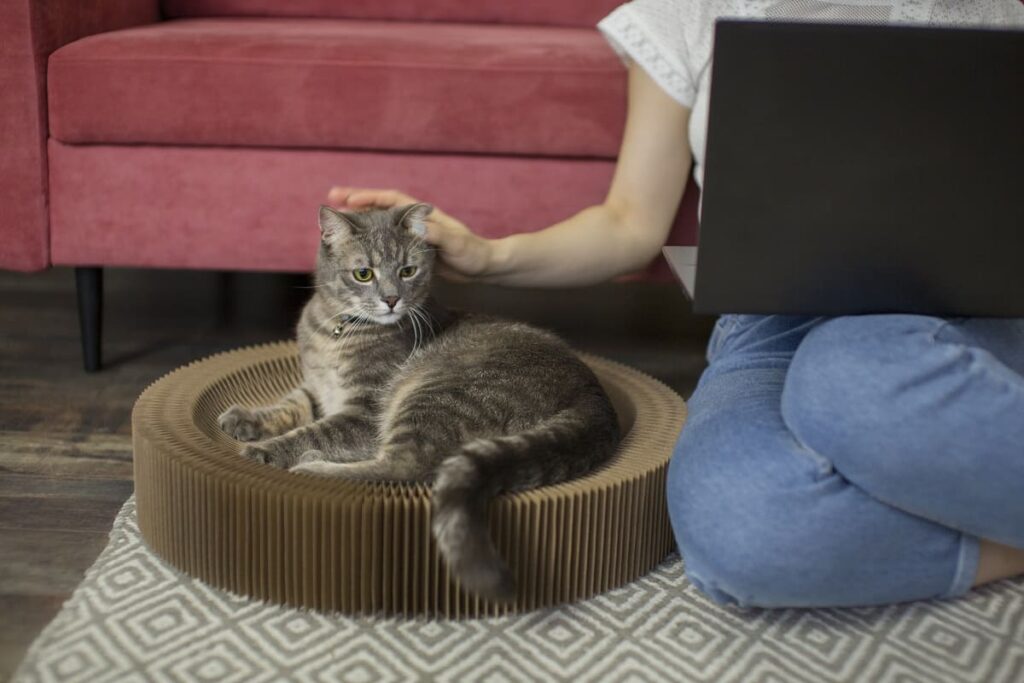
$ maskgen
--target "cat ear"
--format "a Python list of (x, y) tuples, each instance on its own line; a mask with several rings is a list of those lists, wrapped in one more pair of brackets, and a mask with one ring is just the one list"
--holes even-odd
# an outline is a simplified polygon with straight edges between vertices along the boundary
[(351, 236), (357, 228), (354, 222), (343, 212), (338, 211), (322, 204), (319, 209), (319, 225), (321, 233), (321, 238), (323, 242), (328, 243), (334, 241), (337, 237), (345, 235)]
[(417, 203), (401, 208), (399, 223), (418, 237), (424, 237), (426, 234), (426, 226), (425, 221), (434, 208), (432, 205), (425, 203)]

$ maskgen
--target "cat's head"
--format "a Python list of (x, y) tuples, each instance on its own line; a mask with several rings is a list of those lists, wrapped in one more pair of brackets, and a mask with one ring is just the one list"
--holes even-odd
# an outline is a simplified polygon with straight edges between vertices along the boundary
[(394, 324), (409, 314), (410, 309), (424, 303), (428, 296), (434, 261), (434, 249), (424, 241), (426, 218), (433, 209), (429, 204), (418, 203), (389, 209), (378, 209), (359, 212), (343, 212), (321, 205), (319, 216), (321, 239), (316, 275), (319, 292), (337, 302), (341, 312), (359, 316), (381, 324)]

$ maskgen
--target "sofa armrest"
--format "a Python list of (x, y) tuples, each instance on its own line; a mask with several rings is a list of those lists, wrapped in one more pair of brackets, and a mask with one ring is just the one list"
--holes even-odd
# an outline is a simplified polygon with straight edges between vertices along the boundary
[(46, 108), (46, 62), (50, 53), (63, 45), (88, 35), (158, 21), (159, 15), (158, 0), (4, 0), (0, 5), (0, 268), (30, 271), (49, 266), (49, 253), (46, 140), (48, 136)]

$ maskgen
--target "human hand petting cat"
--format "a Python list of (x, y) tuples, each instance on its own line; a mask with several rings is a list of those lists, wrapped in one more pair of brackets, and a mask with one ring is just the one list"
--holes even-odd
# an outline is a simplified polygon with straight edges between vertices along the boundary
[[(486, 275), (494, 257), (494, 241), (475, 235), (465, 224), (435, 207), (426, 220), (426, 241), (439, 249), (438, 272), (445, 278), (457, 281), (480, 279)], [(331, 188), (328, 194), (328, 202), (337, 208), (355, 210), (374, 208), (387, 208), (420, 202), (401, 191), (338, 186)]]

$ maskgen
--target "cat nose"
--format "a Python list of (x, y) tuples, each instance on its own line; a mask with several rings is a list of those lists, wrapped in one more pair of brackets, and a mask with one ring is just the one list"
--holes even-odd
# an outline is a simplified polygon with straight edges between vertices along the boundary
[(400, 299), (400, 296), (388, 296), (382, 297), (382, 301), (384, 301), (389, 307), (389, 308), (393, 310), (395, 306)]

